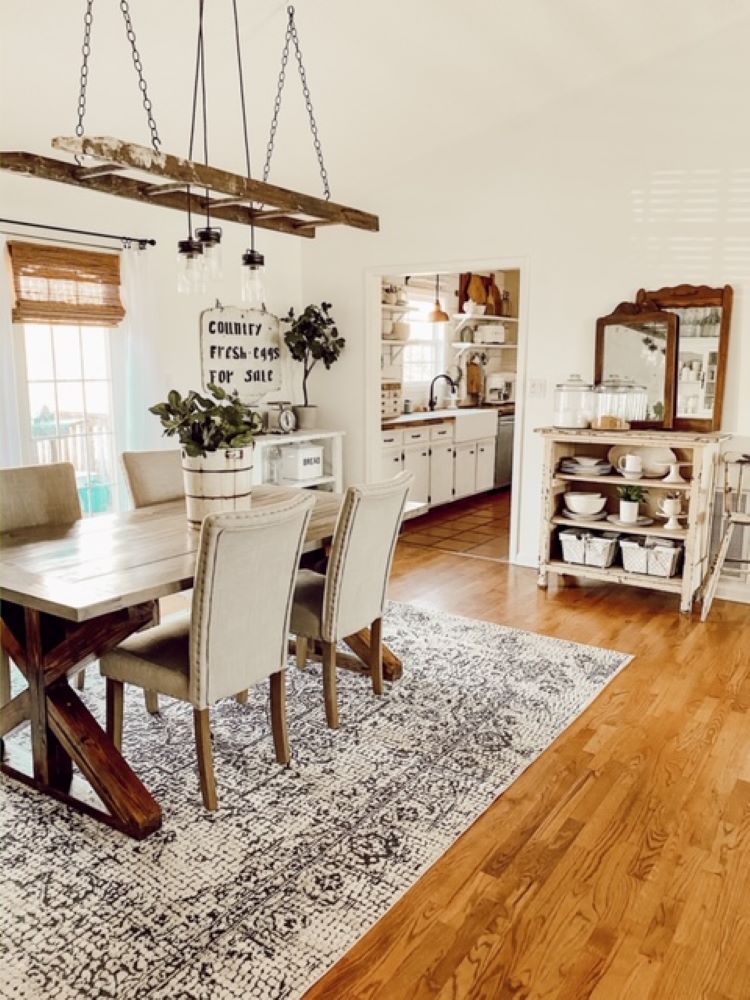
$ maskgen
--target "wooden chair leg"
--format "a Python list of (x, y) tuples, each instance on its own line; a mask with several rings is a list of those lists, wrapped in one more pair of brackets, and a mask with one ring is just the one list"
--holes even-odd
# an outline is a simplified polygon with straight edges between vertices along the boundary
[(81, 669), (76, 676), (76, 687), (78, 691), (84, 690), (85, 682), (85, 669)]
[(383, 673), (382, 634), (382, 618), (378, 618), (372, 622), (371, 626), (370, 655), (370, 664), (373, 690), (376, 695), (380, 695), (384, 694)]
[(328, 728), (339, 729), (339, 718), (337, 698), (336, 653), (336, 643), (322, 642), (323, 656), (323, 674), (325, 709)]
[(288, 764), (291, 758), (288, 730), (286, 703), (286, 669), (282, 669), (270, 676), (270, 695), (272, 730), (277, 763)]
[(218, 809), (218, 803), (214, 773), (210, 726), (209, 708), (201, 709), (194, 708), (194, 726), (201, 792), (204, 806), (208, 811), (214, 811)]
[(123, 683), (110, 678), (106, 678), (106, 731), (119, 751), (122, 745), (123, 721), (124, 689)]
[(296, 663), (298, 668), (302, 670), (306, 669), (308, 653), (308, 638), (303, 636), (296, 636)]
[(159, 714), (159, 709), (158, 694), (156, 691), (148, 690), (144, 690), (145, 705), (148, 713), (152, 715)]
[(10, 660), (8, 655), (4, 649), (0, 648), (0, 707), (6, 704), (10, 701)]
[(244, 690), (235, 695), (235, 699), (238, 704), (243, 705), (247, 704), (248, 700), (248, 690)]

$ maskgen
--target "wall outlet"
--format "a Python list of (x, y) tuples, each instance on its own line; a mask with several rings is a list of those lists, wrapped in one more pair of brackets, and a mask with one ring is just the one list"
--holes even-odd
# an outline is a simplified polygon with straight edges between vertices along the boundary
[(547, 383), (546, 379), (536, 378), (530, 378), (528, 381), (528, 398), (543, 398), (546, 396), (547, 388)]

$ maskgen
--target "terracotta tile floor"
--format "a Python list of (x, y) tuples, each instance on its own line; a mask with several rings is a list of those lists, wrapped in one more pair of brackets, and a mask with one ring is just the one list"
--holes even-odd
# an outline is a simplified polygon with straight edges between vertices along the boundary
[(511, 496), (509, 488), (435, 508), (425, 515), (405, 523), (400, 538), (400, 544), (414, 545), (507, 562)]

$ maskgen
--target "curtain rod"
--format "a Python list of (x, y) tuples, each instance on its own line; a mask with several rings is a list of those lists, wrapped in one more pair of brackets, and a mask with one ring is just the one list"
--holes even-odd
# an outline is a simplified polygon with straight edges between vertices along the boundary
[(142, 250), (147, 246), (156, 246), (156, 240), (152, 238), (137, 237), (105, 233), (58, 226), (10, 219), (0, 218), (0, 224), (7, 224), (74, 234), (116, 240), (126, 244), (135, 244)]

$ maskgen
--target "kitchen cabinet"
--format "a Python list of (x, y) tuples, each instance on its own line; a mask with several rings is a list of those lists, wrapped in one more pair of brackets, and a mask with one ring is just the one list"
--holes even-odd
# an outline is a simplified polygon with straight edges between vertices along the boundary
[(477, 441), (469, 441), (455, 445), (454, 490), (456, 499), (477, 493), (476, 478), (476, 463)]
[(400, 473), (403, 469), (403, 448), (400, 445), (384, 448), (381, 453), (381, 474), (383, 479), (389, 479)]
[(454, 447), (452, 442), (432, 441), (430, 449), (431, 453), (430, 457), (429, 478), (430, 487), (429, 492), (429, 502), (433, 505), (447, 502), (453, 499), (454, 477)]
[(409, 490), (409, 499), (415, 501), (428, 502), (430, 495), (430, 464), (429, 443), (425, 443), (406, 446), (403, 450), (403, 461), (402, 465), (403, 471), (413, 473), (414, 479)]
[(482, 492), (493, 488), (494, 484), (495, 448), (495, 438), (488, 438), (477, 442), (476, 450), (476, 473), (475, 492)]

